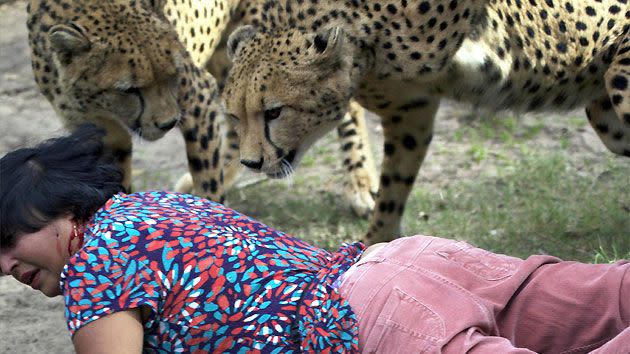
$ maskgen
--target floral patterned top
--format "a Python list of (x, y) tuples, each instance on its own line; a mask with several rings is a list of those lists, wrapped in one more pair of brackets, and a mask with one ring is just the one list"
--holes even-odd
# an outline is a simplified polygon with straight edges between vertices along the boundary
[(362, 243), (344, 244), (335, 254), (318, 248), (269, 227), (224, 206), (195, 196), (163, 192), (145, 192), (133, 194), (117, 194), (96, 213), (86, 229), (84, 246), (66, 264), (60, 282), (64, 295), (68, 327), (72, 334), (88, 323), (117, 311), (141, 307), (150, 308), (150, 314), (144, 325), (144, 352), (279, 353), (320, 352), (325, 353), (358, 352), (358, 330), (355, 317), (348, 303), (342, 299), (334, 286), (335, 280), (357, 261), (364, 249)]

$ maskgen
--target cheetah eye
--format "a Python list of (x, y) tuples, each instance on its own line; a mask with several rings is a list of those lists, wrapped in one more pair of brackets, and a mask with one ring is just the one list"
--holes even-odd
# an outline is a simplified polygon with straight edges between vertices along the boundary
[(264, 115), (265, 121), (268, 122), (272, 120), (277, 119), (280, 115), (282, 111), (282, 107), (278, 107), (266, 110), (265, 109)]
[(228, 117), (231, 119), (235, 122), (239, 122), (240, 120), (236, 115), (232, 114), (228, 114)]

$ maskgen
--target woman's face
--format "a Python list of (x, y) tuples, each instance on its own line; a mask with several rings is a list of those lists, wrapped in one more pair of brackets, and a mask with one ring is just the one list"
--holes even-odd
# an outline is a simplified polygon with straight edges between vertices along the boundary
[(15, 279), (40, 291), (48, 297), (53, 297), (61, 294), (59, 283), (61, 273), (66, 262), (69, 258), (71, 251), (69, 244), (72, 239), (70, 232), (74, 232), (71, 217), (63, 217), (54, 221), (39, 231), (32, 233), (18, 235), (13, 246), (7, 249), (0, 249), (0, 266), (3, 274), (12, 275)]

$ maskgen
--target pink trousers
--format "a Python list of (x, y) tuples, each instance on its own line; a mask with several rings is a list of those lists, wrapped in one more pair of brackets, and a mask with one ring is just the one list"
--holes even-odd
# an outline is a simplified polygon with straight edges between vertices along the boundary
[(339, 291), (349, 302), (359, 320), (359, 344), (363, 353), (533, 353), (630, 353), (630, 263), (623, 261), (609, 265), (563, 261), (550, 256), (532, 256), (525, 260), (489, 252), (457, 241), (425, 236), (415, 236), (396, 240), (368, 255), (345, 273)]

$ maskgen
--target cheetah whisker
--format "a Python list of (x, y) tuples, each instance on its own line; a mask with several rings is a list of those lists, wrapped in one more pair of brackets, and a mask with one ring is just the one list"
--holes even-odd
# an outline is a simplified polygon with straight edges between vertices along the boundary
[(138, 129), (134, 129), (133, 132), (132, 137), (134, 146), (135, 145), (142, 145), (146, 142), (145, 141), (142, 137), (142, 129), (140, 128), (136, 128)]
[(294, 172), (292, 165), (285, 159), (281, 159), (281, 165), (282, 179), (285, 180), (288, 187), (292, 187), (294, 183), (294, 176), (293, 172)]

